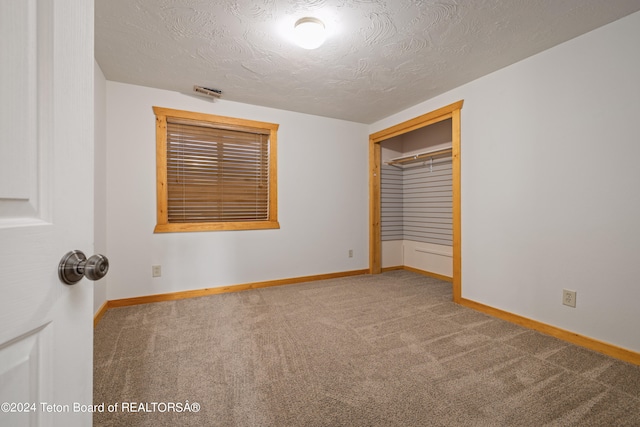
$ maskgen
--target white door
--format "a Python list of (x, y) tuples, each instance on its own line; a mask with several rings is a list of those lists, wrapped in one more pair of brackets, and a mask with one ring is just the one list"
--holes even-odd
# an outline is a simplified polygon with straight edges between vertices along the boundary
[(72, 286), (61, 284), (57, 274), (58, 263), (66, 252), (77, 248), (90, 256), (93, 248), (93, 0), (0, 0), (0, 406), (0, 426), (91, 426), (91, 412), (73, 412), (92, 402), (92, 283), (85, 279)]

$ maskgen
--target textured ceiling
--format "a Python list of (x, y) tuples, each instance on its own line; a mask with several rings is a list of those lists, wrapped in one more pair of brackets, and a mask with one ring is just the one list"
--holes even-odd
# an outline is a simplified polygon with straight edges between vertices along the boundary
[[(96, 15), (95, 40), (96, 59), (108, 80), (189, 93), (195, 85), (221, 89), (224, 99), (365, 123), (371, 123), (534, 54), (639, 10), (640, 0), (256, 0), (95, 0)], [(288, 38), (295, 21), (302, 16), (314, 16), (323, 20), (329, 33), (327, 41), (317, 50), (305, 50), (293, 44)]]

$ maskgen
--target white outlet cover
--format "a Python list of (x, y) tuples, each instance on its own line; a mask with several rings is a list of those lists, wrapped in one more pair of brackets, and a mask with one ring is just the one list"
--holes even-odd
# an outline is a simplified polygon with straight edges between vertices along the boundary
[(563, 289), (563, 305), (564, 305), (575, 308), (576, 306), (576, 291), (569, 290), (565, 289)]

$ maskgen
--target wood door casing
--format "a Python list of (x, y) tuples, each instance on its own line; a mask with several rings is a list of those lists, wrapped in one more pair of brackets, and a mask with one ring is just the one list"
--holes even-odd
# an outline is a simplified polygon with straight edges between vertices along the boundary
[(370, 202), (369, 213), (370, 232), (369, 257), (369, 273), (378, 275), (381, 271), (380, 204), (380, 183), (381, 151), (380, 142), (444, 120), (451, 119), (452, 133), (452, 170), (453, 186), (452, 191), (453, 199), (453, 302), (460, 302), (462, 293), (461, 284), (461, 193), (460, 170), (460, 142), (461, 136), (460, 127), (461, 109), (463, 104), (462, 100), (457, 102), (369, 135), (369, 198)]

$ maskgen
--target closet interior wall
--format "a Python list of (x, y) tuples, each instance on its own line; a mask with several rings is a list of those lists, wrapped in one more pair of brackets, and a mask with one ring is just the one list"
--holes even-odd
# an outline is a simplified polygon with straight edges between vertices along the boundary
[(400, 165), (392, 165), (386, 164), (393, 159), (409, 157), (421, 153), (440, 150), (451, 147), (451, 120), (446, 120), (381, 142), (381, 222), (382, 268), (405, 266), (452, 278), (452, 163), (450, 154), (408, 162)]

